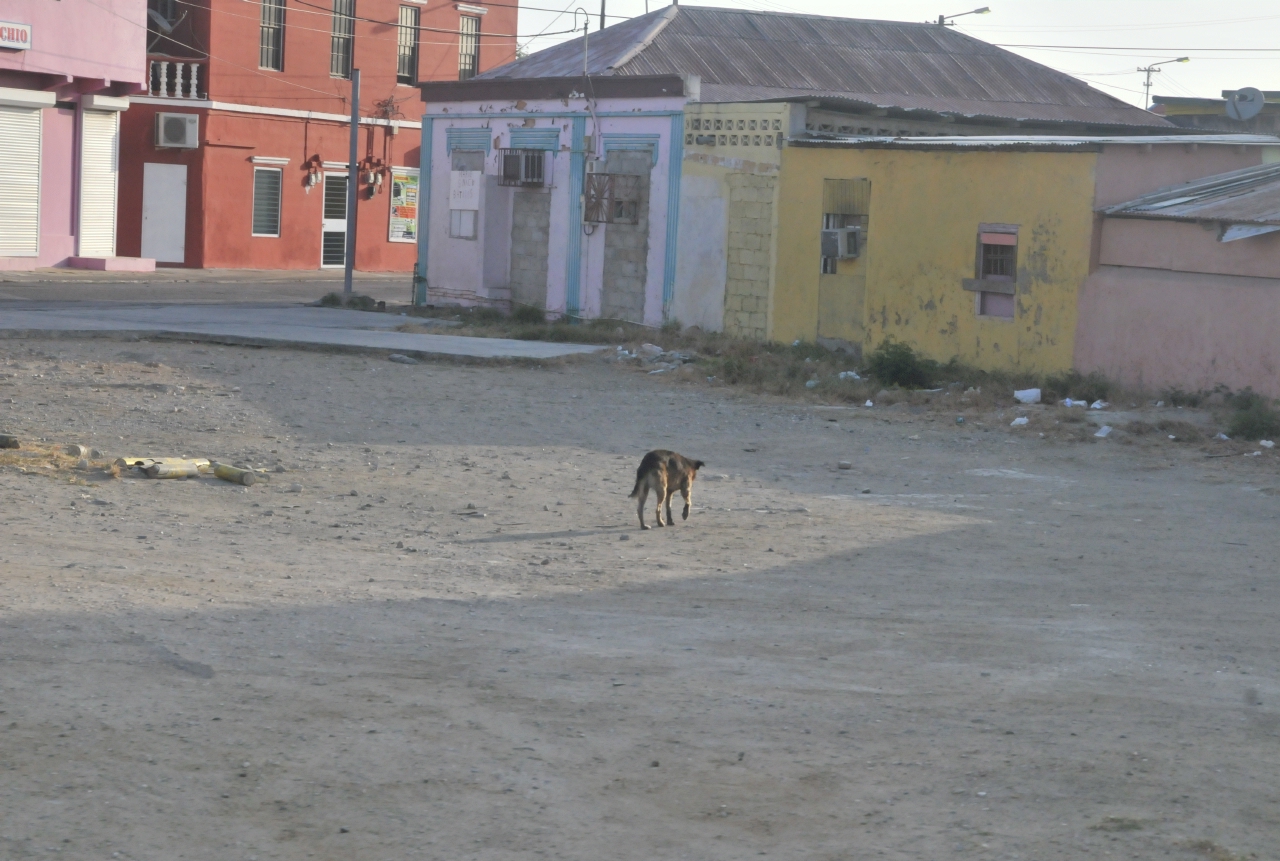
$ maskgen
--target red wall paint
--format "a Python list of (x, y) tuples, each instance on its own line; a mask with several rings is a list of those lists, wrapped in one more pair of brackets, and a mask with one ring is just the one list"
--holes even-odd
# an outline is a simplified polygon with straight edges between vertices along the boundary
[[(182, 163), (188, 166), (186, 266), (199, 268), (317, 269), (320, 265), (322, 185), (306, 191), (307, 160), (347, 162), (349, 126), (342, 122), (195, 108), (176, 99), (165, 105), (134, 104), (122, 120), (118, 253), (123, 256), (140, 256), (143, 171), (145, 162)], [(204, 79), (210, 101), (342, 115), (349, 113), (350, 81), (330, 76), (331, 0), (286, 0), (283, 72), (258, 69), (260, 6), (243, 0), (208, 0), (208, 8), (192, 8), (185, 42), (209, 46)], [(418, 122), (425, 108), (417, 87), (396, 83), (398, 0), (356, 0), (356, 15), (388, 24), (355, 21), (354, 65), (362, 70), (361, 115)], [(415, 244), (388, 242), (390, 175), (384, 177), (383, 192), (370, 197), (363, 182), (359, 194), (356, 268), (365, 271), (410, 271), (417, 257)], [(452, 1), (420, 4), (420, 26), (450, 31), (419, 33), (419, 80), (457, 79), (459, 12)], [(254, 155), (291, 159), (283, 171), (280, 238), (252, 237), (251, 228)], [(384, 126), (361, 126), (359, 157), (371, 157), (387, 167), (418, 167), (420, 130), (402, 127), (395, 136)], [(481, 22), (480, 70), (514, 60), (517, 8), (480, 4), (489, 10)], [(200, 115), (200, 147), (195, 150), (158, 149), (154, 145), (154, 115), (162, 110)]]

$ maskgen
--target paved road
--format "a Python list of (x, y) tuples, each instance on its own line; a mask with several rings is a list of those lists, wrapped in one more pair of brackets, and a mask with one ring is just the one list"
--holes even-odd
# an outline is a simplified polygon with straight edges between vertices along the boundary
[[(0, 336), (39, 333), (80, 334), (116, 333), (265, 346), (297, 346), (387, 350), (413, 355), (544, 359), (595, 352), (598, 346), (460, 336), (447, 334), (419, 334), (393, 331), (407, 319), (398, 315), (280, 304), (133, 304), (114, 302), (38, 302), (0, 301)], [(421, 317), (414, 322), (430, 325), (433, 321)], [(441, 329), (447, 331), (447, 323), (439, 322)]]
[[(59, 269), (48, 269), (29, 272), (0, 272), (0, 310), (10, 301), (76, 301), (128, 303), (222, 304), (227, 303), (310, 303), (327, 293), (342, 290), (342, 271), (197, 270), (165, 268), (151, 273), (99, 272)], [(396, 306), (411, 302), (411, 275), (407, 273), (357, 273), (354, 278), (353, 291)]]

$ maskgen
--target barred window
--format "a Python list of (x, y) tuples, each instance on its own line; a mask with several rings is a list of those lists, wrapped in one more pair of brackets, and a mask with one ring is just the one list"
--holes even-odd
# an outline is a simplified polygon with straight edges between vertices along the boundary
[(462, 16), (460, 20), (459, 35), (459, 80), (467, 80), (478, 74), (480, 38), (480, 18), (475, 16)]
[(333, 10), (331, 44), (331, 58), (330, 77), (350, 79), (353, 66), (353, 53), (355, 0), (333, 0)]
[(397, 83), (412, 84), (416, 83), (418, 64), (418, 46), (419, 8), (411, 6), (400, 6), (399, 11), (397, 49)]
[(284, 0), (261, 0), (260, 47), (259, 68), (283, 72), (283, 56), (285, 11)]
[(282, 170), (277, 168), (254, 168), (254, 175), (251, 235), (262, 237), (278, 237), (280, 233), (280, 222)]

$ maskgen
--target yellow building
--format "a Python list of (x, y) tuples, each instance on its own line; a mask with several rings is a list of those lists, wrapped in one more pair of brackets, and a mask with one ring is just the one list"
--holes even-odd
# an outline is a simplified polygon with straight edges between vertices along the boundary
[(1041, 136), (880, 138), (813, 134), (806, 126), (803, 105), (747, 103), (691, 106), (686, 115), (686, 149), (681, 206), (681, 242), (673, 316), (684, 322), (774, 341), (817, 341), (865, 353), (889, 337), (943, 363), (954, 358), (982, 369), (1050, 373), (1073, 368), (1081, 294), (1097, 255), (1096, 204), (1116, 193), (1173, 185), (1229, 167), (1222, 159), (1256, 161), (1258, 146), (1240, 156), (1242, 136), (1160, 137), (1059, 137)]

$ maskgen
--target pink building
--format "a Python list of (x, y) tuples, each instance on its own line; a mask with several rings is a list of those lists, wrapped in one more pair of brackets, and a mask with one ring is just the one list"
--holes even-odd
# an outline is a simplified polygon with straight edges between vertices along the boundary
[(0, 270), (20, 270), (51, 266), (76, 266), (86, 268), (151, 268), (154, 262), (115, 258), (120, 113), (129, 107), (128, 95), (146, 90), (147, 0), (6, 0), (0, 7), (0, 190)]

